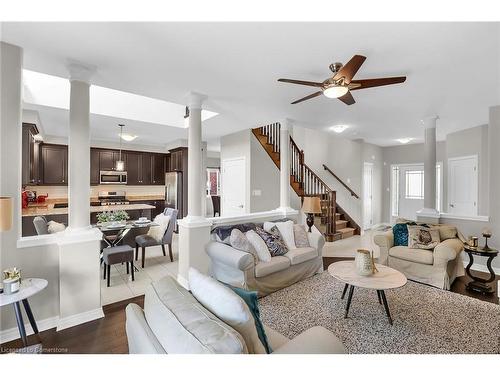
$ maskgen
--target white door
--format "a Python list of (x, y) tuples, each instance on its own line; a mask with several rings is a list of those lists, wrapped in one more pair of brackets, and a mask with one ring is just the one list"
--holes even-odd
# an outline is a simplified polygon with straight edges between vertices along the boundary
[(246, 179), (245, 177), (246, 173), (245, 158), (240, 158), (236, 159), (222, 160), (221, 183), (222, 181), (221, 202), (221, 211), (222, 216), (233, 216), (242, 215), (246, 213), (245, 201), (246, 197)]
[(455, 215), (466, 216), (477, 216), (477, 206), (478, 186), (477, 155), (448, 159), (448, 212)]
[(399, 191), (399, 216), (407, 219), (416, 220), (416, 212), (423, 208), (424, 204), (424, 169), (423, 165), (414, 165), (410, 166), (401, 166), (400, 169), (399, 184), (400, 182)]
[(373, 225), (373, 177), (373, 163), (364, 163), (363, 180), (363, 229), (370, 229)]

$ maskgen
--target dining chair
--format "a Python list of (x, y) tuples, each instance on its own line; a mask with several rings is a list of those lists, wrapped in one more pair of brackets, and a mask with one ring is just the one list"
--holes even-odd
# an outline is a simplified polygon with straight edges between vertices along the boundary
[(145, 259), (145, 251), (146, 247), (155, 246), (161, 245), (162, 249), (163, 255), (166, 256), (165, 245), (168, 245), (170, 261), (173, 262), (172, 243), (173, 234), (176, 227), (176, 223), (178, 214), (178, 209), (166, 208), (163, 214), (170, 217), (170, 219), (161, 241), (162, 242), (158, 242), (155, 238), (147, 234), (140, 235), (135, 237), (136, 252), (135, 253), (135, 260), (138, 261), (139, 247), (141, 247), (142, 251), (142, 260), (141, 265), (144, 269)]
[(213, 208), (213, 216), (215, 217), (217, 213), (220, 218), (220, 196), (214, 195), (211, 196)]
[(38, 235), (48, 234), (48, 226), (47, 219), (43, 216), (37, 216), (33, 219), (33, 223), (37, 234)]

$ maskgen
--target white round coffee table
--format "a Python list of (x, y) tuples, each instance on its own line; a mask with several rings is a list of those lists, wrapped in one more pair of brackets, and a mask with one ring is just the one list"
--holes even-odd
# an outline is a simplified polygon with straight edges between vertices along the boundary
[(378, 272), (368, 276), (361, 276), (357, 273), (354, 261), (339, 261), (331, 264), (328, 268), (329, 274), (341, 282), (346, 283), (340, 299), (344, 299), (347, 289), (349, 288), (348, 300), (346, 305), (344, 318), (347, 318), (354, 290), (354, 287), (377, 290), (379, 304), (383, 303), (389, 322), (392, 326), (392, 319), (390, 313), (389, 308), (385, 294), (385, 290), (398, 288), (404, 286), (407, 282), (405, 275), (398, 271), (389, 267), (377, 264), (376, 265)]

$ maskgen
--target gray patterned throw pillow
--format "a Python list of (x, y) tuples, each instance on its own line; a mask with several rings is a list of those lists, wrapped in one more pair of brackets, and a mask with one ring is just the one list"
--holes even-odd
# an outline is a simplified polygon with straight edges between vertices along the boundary
[(235, 249), (249, 253), (253, 256), (255, 265), (259, 260), (256, 251), (245, 235), (238, 229), (233, 229), (230, 236), (230, 245)]
[(295, 244), (297, 248), (301, 248), (310, 247), (310, 244), (308, 238), (307, 233), (305, 229), (302, 225), (296, 223), (293, 227)]
[(272, 257), (286, 254), (289, 250), (284, 241), (277, 227), (273, 226), (268, 232), (263, 229), (259, 227), (255, 228), (256, 233), (263, 239), (267, 246)]

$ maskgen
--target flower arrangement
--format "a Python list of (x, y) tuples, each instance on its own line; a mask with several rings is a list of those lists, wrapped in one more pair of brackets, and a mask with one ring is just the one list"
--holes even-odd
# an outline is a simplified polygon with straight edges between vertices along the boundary
[(3, 292), (6, 294), (12, 294), (18, 292), (20, 288), (21, 280), (21, 271), (15, 267), (11, 268), (3, 271), (4, 278), (3, 283)]
[(15, 267), (12, 268), (8, 269), (7, 269), (3, 271), (4, 276), (4, 280), (16, 280), (21, 278), (21, 271)]
[(98, 214), (97, 215), (97, 219), (98, 223), (112, 222), (115, 221), (125, 221), (129, 219), (129, 216), (126, 211), (120, 210), (118, 211), (105, 211)]

